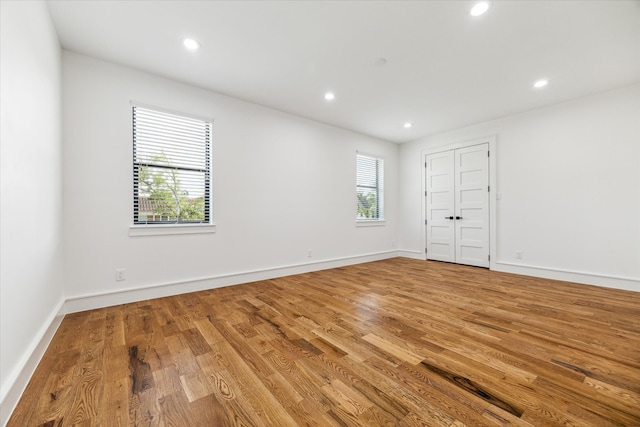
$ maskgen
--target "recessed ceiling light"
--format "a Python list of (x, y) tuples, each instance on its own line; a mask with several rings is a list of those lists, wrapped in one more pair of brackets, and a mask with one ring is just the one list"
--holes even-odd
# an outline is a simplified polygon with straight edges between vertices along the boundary
[(482, 15), (487, 11), (489, 7), (489, 3), (484, 1), (475, 4), (470, 11), (471, 16), (478, 16)]
[(200, 47), (200, 43), (194, 40), (189, 38), (185, 38), (183, 41), (183, 44), (187, 49), (194, 50), (198, 49)]
[(410, 128), (412, 127), (412, 123), (411, 122), (407, 122), (403, 124), (404, 128)]
[(330, 101), (335, 99), (335, 95), (331, 92), (326, 92), (324, 96), (325, 100), (326, 100)]
[(535, 82), (533, 86), (535, 87), (533, 88), (540, 88), (544, 87), (548, 84), (548, 80), (544, 79), (543, 79)]

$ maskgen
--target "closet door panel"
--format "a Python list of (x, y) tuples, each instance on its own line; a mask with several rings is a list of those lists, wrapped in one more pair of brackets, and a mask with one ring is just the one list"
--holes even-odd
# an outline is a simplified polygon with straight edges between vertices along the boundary
[(455, 174), (455, 189), (454, 193), (455, 217), (456, 263), (485, 267), (489, 267), (489, 169), (488, 144), (473, 146), (454, 150)]
[(449, 218), (454, 218), (454, 202), (455, 198), (454, 191), (455, 181), (453, 152), (449, 151), (426, 156), (426, 213), (427, 259), (451, 262), (455, 262), (455, 233), (454, 220)]

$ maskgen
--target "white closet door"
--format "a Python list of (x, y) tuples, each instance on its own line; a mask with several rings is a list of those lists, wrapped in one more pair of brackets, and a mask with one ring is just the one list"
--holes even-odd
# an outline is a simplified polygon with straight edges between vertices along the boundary
[(454, 151), (450, 151), (426, 156), (426, 200), (427, 255), (428, 259), (451, 262), (455, 262), (455, 256), (456, 252), (455, 245), (454, 208), (455, 199), (454, 188), (455, 184), (454, 163)]
[(489, 169), (488, 144), (479, 145), (455, 150), (454, 154), (455, 160), (455, 213), (456, 263), (484, 267), (489, 267)]
[(489, 267), (489, 171), (488, 144), (483, 144), (432, 154), (426, 156), (426, 221), (427, 259), (457, 263), (482, 267)]

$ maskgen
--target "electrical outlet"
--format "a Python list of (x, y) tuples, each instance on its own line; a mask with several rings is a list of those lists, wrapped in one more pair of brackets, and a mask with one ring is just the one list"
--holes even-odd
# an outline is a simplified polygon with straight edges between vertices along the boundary
[(125, 279), (125, 269), (116, 269), (116, 273), (115, 278), (116, 281), (124, 281)]
[(308, 249), (308, 257), (312, 257), (312, 249)]
[(523, 259), (523, 252), (520, 250), (516, 250), (515, 253), (515, 258), (518, 259)]

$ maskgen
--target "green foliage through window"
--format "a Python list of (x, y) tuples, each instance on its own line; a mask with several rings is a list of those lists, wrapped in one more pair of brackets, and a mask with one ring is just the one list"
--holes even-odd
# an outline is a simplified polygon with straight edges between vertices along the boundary
[(169, 160), (163, 155), (155, 157), (153, 163), (158, 164), (167, 164), (167, 169), (141, 166), (139, 170), (139, 198), (144, 197), (148, 198), (148, 203), (142, 203), (147, 210), (147, 223), (149, 218), (148, 211), (153, 213), (152, 218), (159, 218), (159, 221), (180, 222), (205, 221), (205, 196), (191, 197), (180, 179), (180, 171), (172, 167)]

